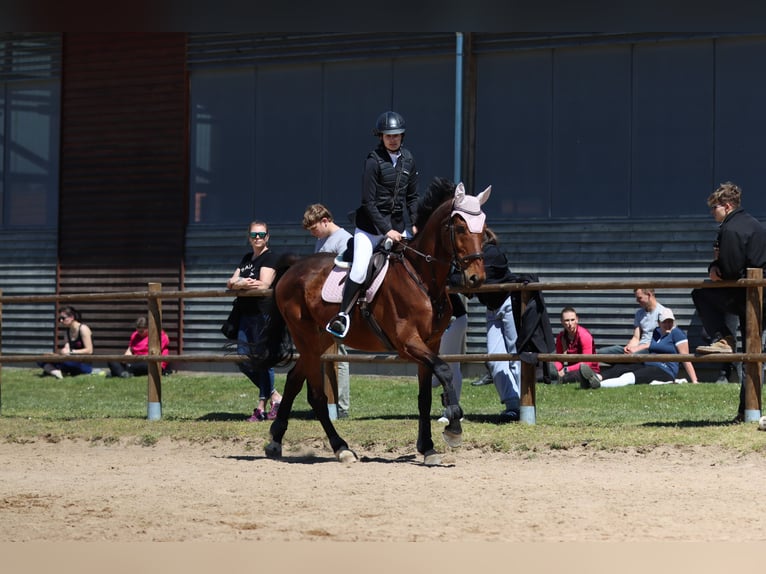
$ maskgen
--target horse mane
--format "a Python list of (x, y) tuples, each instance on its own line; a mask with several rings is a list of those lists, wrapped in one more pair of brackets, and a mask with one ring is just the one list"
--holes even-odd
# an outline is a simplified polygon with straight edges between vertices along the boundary
[(454, 182), (448, 179), (437, 176), (430, 182), (425, 194), (420, 201), (418, 205), (416, 214), (415, 227), (419, 230), (424, 228), (427, 220), (440, 205), (449, 199), (453, 198), (456, 186)]

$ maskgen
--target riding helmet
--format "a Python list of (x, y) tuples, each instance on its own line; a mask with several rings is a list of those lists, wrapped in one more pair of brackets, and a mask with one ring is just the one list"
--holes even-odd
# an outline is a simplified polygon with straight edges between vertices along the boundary
[(385, 134), (403, 134), (405, 131), (405, 119), (399, 114), (392, 111), (388, 111), (383, 113), (378, 117), (373, 134), (377, 136)]

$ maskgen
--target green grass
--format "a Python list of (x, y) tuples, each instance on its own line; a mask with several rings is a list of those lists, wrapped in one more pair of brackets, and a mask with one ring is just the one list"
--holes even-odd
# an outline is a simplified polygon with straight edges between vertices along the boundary
[[(257, 389), (238, 373), (215, 374), (177, 373), (162, 380), (162, 420), (147, 421), (147, 378), (113, 379), (90, 375), (59, 380), (39, 376), (37, 368), (2, 368), (0, 431), (1, 440), (20, 442), (39, 440), (55, 441), (73, 439), (109, 444), (129, 442), (149, 446), (162, 439), (196, 442), (235, 441), (250, 449), (261, 450), (268, 439), (269, 423), (246, 423), (257, 399)], [(756, 432), (756, 423), (728, 424), (737, 409), (739, 385), (733, 384), (642, 386), (584, 391), (573, 385), (550, 386), (536, 385), (536, 424), (495, 424), (502, 406), (493, 385), (476, 387), (465, 381), (461, 403), (465, 412), (464, 447), (506, 452), (535, 452), (585, 447), (597, 450), (646, 449), (659, 447), (716, 446), (743, 452), (765, 452), (766, 433)], [(352, 448), (379, 451), (414, 451), (417, 428), (417, 382), (411, 377), (351, 376), (351, 418), (335, 423), (340, 433)], [(286, 449), (303, 443), (327, 445), (321, 426), (312, 417), (303, 390), (296, 402), (284, 443)], [(433, 430), (438, 450), (446, 449), (439, 436), (441, 425), (433, 420)], [(441, 410), (436, 393), (432, 413), (437, 417)], [(282, 391), (284, 375), (277, 375), (277, 388)]]

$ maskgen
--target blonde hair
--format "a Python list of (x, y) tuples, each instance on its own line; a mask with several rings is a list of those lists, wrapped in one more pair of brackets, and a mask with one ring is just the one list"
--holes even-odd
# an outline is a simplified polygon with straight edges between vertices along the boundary
[(714, 192), (710, 194), (707, 200), (707, 204), (710, 209), (714, 206), (728, 203), (735, 209), (739, 207), (741, 203), (741, 189), (735, 184), (731, 182), (725, 182), (718, 187)]
[(326, 219), (331, 222), (333, 221), (333, 216), (329, 209), (320, 203), (316, 203), (308, 206), (304, 212), (302, 226), (307, 229), (318, 223), (323, 219)]

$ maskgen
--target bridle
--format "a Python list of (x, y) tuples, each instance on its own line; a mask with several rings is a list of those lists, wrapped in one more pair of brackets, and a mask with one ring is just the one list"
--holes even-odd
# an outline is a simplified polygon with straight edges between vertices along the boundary
[(450, 216), (443, 226), (448, 229), (452, 251), (452, 260), (448, 262), (436, 258), (429, 254), (424, 253), (417, 250), (407, 244), (402, 242), (403, 249), (411, 251), (424, 259), (428, 263), (434, 262), (443, 265), (449, 265), (460, 271), (465, 271), (474, 260), (483, 259), (483, 252), (476, 252), (463, 256), (459, 256), (455, 228), (455, 224), (453, 221), (453, 216)]
[(455, 234), (455, 225), (452, 220), (452, 216), (450, 216), (448, 224), (453, 255), (452, 264), (457, 269), (460, 271), (465, 271), (471, 263), (473, 261), (478, 259), (483, 261), (483, 252), (475, 252), (458, 258), (458, 249)]

